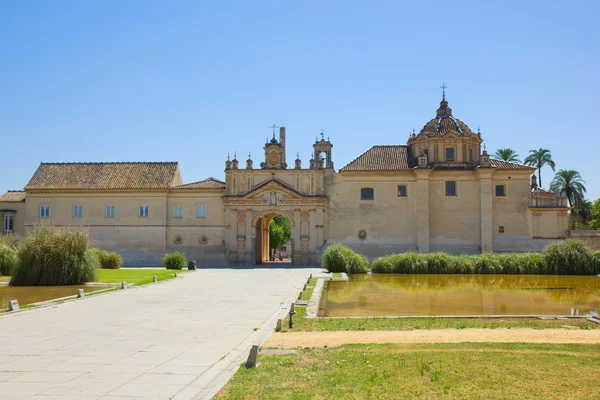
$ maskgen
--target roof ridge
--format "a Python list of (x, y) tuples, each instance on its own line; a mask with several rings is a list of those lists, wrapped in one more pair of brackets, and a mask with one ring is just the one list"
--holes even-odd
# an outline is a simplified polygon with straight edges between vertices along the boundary
[(72, 165), (95, 164), (178, 164), (178, 161), (120, 161), (112, 162), (114, 161), (96, 162), (89, 162), (42, 162), (39, 164), (46, 165)]

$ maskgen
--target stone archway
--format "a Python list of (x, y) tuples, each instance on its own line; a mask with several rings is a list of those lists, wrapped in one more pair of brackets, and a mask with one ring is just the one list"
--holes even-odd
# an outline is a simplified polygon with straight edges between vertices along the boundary
[(252, 219), (253, 241), (254, 264), (264, 264), (270, 262), (270, 248), (269, 244), (270, 228), (270, 223), (275, 216), (280, 215), (289, 220), (292, 229), (291, 248), (287, 250), (292, 264), (294, 263), (294, 230), (295, 224), (293, 212), (285, 211), (287, 210), (269, 209), (255, 213)]

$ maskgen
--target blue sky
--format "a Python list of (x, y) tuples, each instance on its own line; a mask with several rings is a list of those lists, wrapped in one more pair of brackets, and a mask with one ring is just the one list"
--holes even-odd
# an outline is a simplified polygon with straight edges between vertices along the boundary
[[(250, 151), (256, 164), (260, 164), (263, 145), (273, 123), (287, 128), (288, 157), (293, 159), (297, 150), (306, 167), (315, 138), (322, 128), (331, 139), (336, 170), (375, 144), (405, 144), (410, 130), (419, 130), (434, 116), (441, 97), (441, 82), (448, 84), (447, 97), (455, 115), (475, 130), (479, 125), (489, 152), (502, 147), (513, 147), (523, 159), (531, 148), (550, 148), (558, 168), (578, 170), (587, 182), (588, 198), (600, 197), (600, 178), (597, 172), (600, 29), (597, 24), (600, 2), (493, 2), (305, 1), (300, 2), (222, 1), (100, 1), (0, 1), (0, 129), (4, 162), (0, 170), (0, 190), (23, 188), (41, 161), (179, 161), (185, 183), (213, 176), (222, 179), (226, 154), (236, 151), (242, 164)], [(553, 173), (548, 167), (541, 172), (544, 187), (550, 183)]]

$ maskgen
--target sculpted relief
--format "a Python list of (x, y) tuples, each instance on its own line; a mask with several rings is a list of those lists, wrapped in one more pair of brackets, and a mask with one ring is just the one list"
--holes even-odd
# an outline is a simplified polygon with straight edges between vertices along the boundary
[(270, 205), (274, 206), (283, 204), (283, 196), (281, 192), (277, 190), (270, 190), (272, 191), (267, 191), (264, 196), (263, 203), (265, 205)]

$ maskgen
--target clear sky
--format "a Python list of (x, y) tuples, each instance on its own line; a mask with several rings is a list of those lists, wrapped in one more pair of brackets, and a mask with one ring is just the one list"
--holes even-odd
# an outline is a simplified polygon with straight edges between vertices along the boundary
[[(312, 144), (322, 128), (331, 139), (336, 170), (375, 144), (405, 144), (411, 129), (420, 130), (433, 116), (441, 98), (441, 82), (448, 84), (447, 97), (455, 115), (475, 130), (479, 125), (489, 153), (503, 147), (515, 148), (523, 160), (531, 148), (550, 148), (558, 169), (577, 169), (587, 182), (588, 198), (600, 197), (598, 166), (600, 40), (599, 1), (438, 2), (362, 1), (78, 1), (4, 1), (0, 2), (0, 132), (3, 163), (0, 167), (0, 190), (24, 188), (40, 162), (109, 161), (179, 161), (185, 183), (212, 176), (222, 179), (226, 154), (237, 152), (242, 166), (250, 151), (257, 166), (262, 160), (262, 147), (273, 123), (287, 128), (288, 159), (294, 159), (297, 150), (307, 167)], [(541, 173), (546, 188), (555, 174), (547, 167)]]

